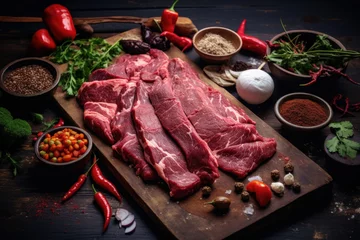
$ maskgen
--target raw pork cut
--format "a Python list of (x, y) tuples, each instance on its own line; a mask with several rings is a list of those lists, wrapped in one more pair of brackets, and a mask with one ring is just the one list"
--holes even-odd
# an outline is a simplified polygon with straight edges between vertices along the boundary
[(135, 97), (135, 100), (132, 111), (135, 125), (140, 142), (144, 150), (145, 158), (156, 170), (158, 174), (167, 184), (170, 190), (170, 196), (175, 199), (179, 199), (189, 195), (196, 191), (200, 186), (200, 179), (196, 174), (189, 172), (183, 154), (179, 148), (167, 134), (161, 124), (155, 113), (154, 109), (150, 102), (145, 85), (146, 83), (139, 81), (137, 84), (137, 89)]
[(113, 103), (99, 102), (86, 102), (84, 106), (84, 122), (86, 126), (90, 129), (98, 136), (104, 140), (109, 144), (114, 144), (114, 139), (112, 135), (111, 130), (110, 124), (112, 119), (114, 118), (117, 107), (117, 105)]
[(156, 115), (157, 115), (162, 125), (175, 140), (184, 152), (186, 159), (188, 168), (191, 172), (196, 174), (200, 178), (203, 185), (209, 184), (210, 186), (219, 176), (217, 161), (206, 142), (202, 139), (200, 137), (185, 114), (178, 99), (174, 95), (171, 85), (170, 79), (166, 79), (164, 80), (155, 82), (149, 94), (152, 106), (154, 107)]
[[(172, 78), (172, 84), (175, 95), (180, 101), (183, 109), (188, 118), (191, 122), (202, 139), (206, 141), (218, 160), (219, 167), (224, 171), (228, 172), (240, 178), (244, 177), (258, 166), (263, 161), (272, 156), (276, 151), (276, 143), (274, 139), (266, 138), (262, 137), (257, 131), (254, 124), (251, 124), (250, 118), (246, 115), (244, 111), (239, 111), (235, 108), (227, 112), (217, 104), (213, 104), (214, 99), (223, 106), (230, 104), (220, 98), (218, 94), (214, 94), (214, 89), (210, 91), (205, 88), (189, 65), (179, 59), (171, 59), (169, 65), (169, 71)], [(213, 99), (209, 96), (217, 96)], [(233, 114), (235, 110), (237, 114)], [(256, 152), (252, 152), (255, 148)]]
[(111, 123), (111, 130), (115, 139), (116, 143), (112, 145), (112, 149), (118, 153), (122, 158), (126, 162), (130, 162), (133, 166), (135, 170), (136, 175), (138, 175), (145, 181), (153, 181), (158, 179), (158, 176), (154, 169), (146, 162), (144, 157), (143, 150), (138, 140), (131, 115), (131, 109), (133, 105), (134, 96), (136, 88), (136, 82), (129, 82), (122, 90), (119, 96), (118, 107), (117, 113)]
[(127, 79), (111, 79), (109, 80), (103, 81), (99, 80), (97, 81), (86, 82), (82, 84), (78, 91), (77, 100), (82, 107), (87, 101), (94, 102), (102, 102), (115, 103), (123, 86), (125, 86), (128, 81)]

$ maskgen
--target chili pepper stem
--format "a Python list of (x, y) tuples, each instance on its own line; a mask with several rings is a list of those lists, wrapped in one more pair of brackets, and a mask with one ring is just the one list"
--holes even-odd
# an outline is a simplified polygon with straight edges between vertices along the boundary
[(178, 1), (179, 0), (176, 0), (169, 9), (171, 11), (175, 11), (174, 6), (175, 8), (175, 6)]
[(92, 188), (95, 194), (98, 192), (96, 190), (94, 184), (92, 184)]

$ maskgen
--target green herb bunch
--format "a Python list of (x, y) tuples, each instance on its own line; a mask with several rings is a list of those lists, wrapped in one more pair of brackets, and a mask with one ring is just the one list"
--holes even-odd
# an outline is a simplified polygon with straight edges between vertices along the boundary
[(360, 149), (360, 143), (357, 142), (352, 140), (348, 139), (354, 135), (353, 126), (351, 122), (349, 121), (343, 121), (341, 122), (335, 122), (330, 124), (329, 127), (335, 132), (335, 136), (331, 139), (327, 140), (325, 143), (325, 145), (329, 151), (329, 152), (334, 153), (338, 152), (337, 153), (342, 157), (348, 157), (354, 159), (357, 155), (357, 151), (359, 151)]
[(69, 63), (66, 71), (62, 74), (59, 84), (68, 96), (76, 96), (78, 90), (84, 82), (86, 82), (89, 76), (94, 70), (107, 67), (112, 61), (112, 60), (122, 52), (121, 46), (118, 41), (111, 45), (105, 39), (99, 38), (91, 38), (89, 39), (83, 39), (66, 41), (55, 50), (50, 56), (50, 61), (59, 64)]

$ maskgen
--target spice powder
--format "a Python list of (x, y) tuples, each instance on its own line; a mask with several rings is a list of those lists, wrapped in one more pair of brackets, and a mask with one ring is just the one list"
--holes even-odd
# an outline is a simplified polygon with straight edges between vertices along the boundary
[(198, 48), (202, 51), (210, 54), (217, 55), (226, 55), (232, 53), (236, 50), (232, 43), (221, 36), (217, 34), (211, 33), (206, 33), (203, 38), (200, 39), (198, 43)]
[(284, 102), (280, 106), (279, 110), (282, 117), (286, 120), (294, 124), (302, 126), (313, 126), (318, 125), (326, 121), (327, 115), (325, 109), (319, 104), (311, 100), (307, 99), (293, 99)]
[(19, 94), (29, 95), (37, 93), (42, 91), (48, 88), (52, 85), (54, 81), (54, 77), (52, 75), (49, 70), (42, 66), (38, 65), (27, 65), (29, 66), (24, 66), (16, 69), (8, 73), (5, 78), (3, 83), (6, 89), (12, 92)]

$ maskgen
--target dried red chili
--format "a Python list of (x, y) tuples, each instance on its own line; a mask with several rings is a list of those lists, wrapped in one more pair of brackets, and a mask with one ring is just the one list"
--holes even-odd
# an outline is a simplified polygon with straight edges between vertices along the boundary
[(279, 110), (282, 117), (286, 120), (294, 124), (302, 126), (313, 126), (318, 125), (326, 121), (327, 115), (325, 109), (319, 104), (311, 100), (307, 99), (293, 99), (284, 102), (280, 106)]
[(106, 198), (101, 192), (97, 192), (93, 184), (92, 183), (92, 187), (94, 191), (94, 198), (96, 202), (100, 207), (103, 212), (103, 213), (105, 219), (103, 227), (103, 232), (105, 232), (110, 222), (110, 221), (112, 214), (112, 210), (110, 205)]
[(112, 194), (121, 202), (122, 200), (121, 196), (114, 185), (107, 179), (103, 176), (103, 174), (100, 169), (98, 165), (96, 164), (97, 160), (95, 155), (93, 159), (94, 163), (94, 164), (91, 170), (91, 176), (95, 183)]
[(174, 33), (167, 31), (163, 31), (160, 35), (160, 36), (164, 36), (171, 42), (182, 50), (182, 52), (183, 52), (188, 49), (191, 48), (192, 44), (192, 40), (189, 38), (185, 37), (181, 37)]
[(77, 181), (72, 185), (68, 191), (63, 197), (61, 201), (64, 202), (73, 196), (82, 186), (85, 182), (87, 178), (89, 172), (96, 163), (98, 161), (95, 161), (87, 171), (86, 173), (80, 175)]
[[(346, 115), (347, 114), (353, 116), (355, 115), (349, 111), (359, 111), (360, 109), (360, 103), (358, 103), (350, 104), (349, 98), (347, 97), (344, 98), (342, 94), (338, 94), (336, 95), (335, 95), (332, 101), (332, 104), (335, 108), (343, 113), (341, 116), (342, 117)], [(345, 104), (344, 108), (340, 106), (340, 104), (344, 105)]]
[(252, 52), (262, 57), (266, 55), (267, 46), (266, 42), (259, 39), (253, 36), (246, 35), (245, 32), (246, 19), (244, 19), (240, 25), (237, 31), (238, 35), (241, 37), (243, 45), (242, 44), (242, 49)]
[(174, 8), (178, 0), (176, 0), (169, 9), (164, 9), (162, 13), (161, 20), (160, 24), (161, 24), (162, 31), (165, 31), (174, 32), (177, 20), (179, 15), (178, 14), (175, 10)]

